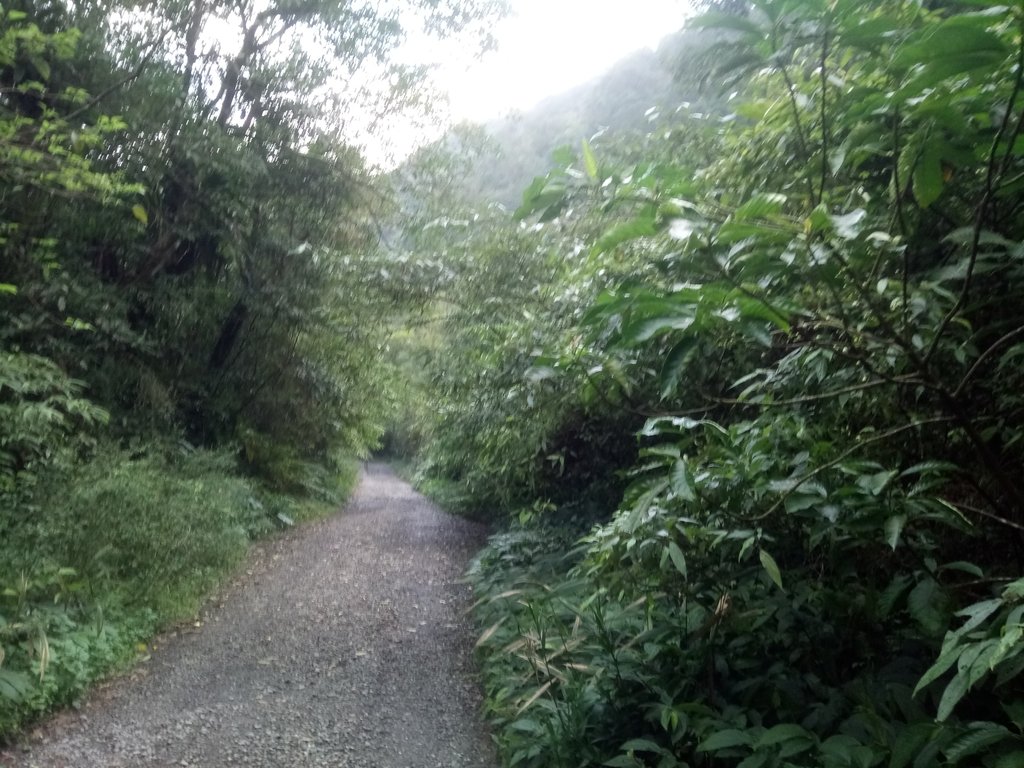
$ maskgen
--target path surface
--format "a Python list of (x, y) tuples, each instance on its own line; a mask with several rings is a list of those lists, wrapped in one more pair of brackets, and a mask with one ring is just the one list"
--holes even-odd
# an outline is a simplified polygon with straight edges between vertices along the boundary
[(491, 768), (497, 763), (479, 716), (480, 702), (465, 611), (470, 589), (459, 581), (470, 556), (483, 542), (481, 528), (441, 512), (380, 464), (367, 466), (353, 499), (340, 514), (257, 547), (243, 575), (205, 612), (201, 627), (170, 637), (137, 672), (95, 693), (79, 712), (61, 715), (35, 732), (25, 747), (0, 755), (0, 764), (16, 768), (161, 768), (241, 766), (275, 768)]

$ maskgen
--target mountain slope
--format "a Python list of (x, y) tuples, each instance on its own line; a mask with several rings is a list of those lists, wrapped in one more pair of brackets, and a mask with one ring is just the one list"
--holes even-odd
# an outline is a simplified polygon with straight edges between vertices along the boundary
[(518, 205), (522, 191), (535, 176), (545, 173), (550, 168), (552, 152), (563, 145), (578, 146), (581, 140), (605, 129), (618, 133), (646, 131), (650, 125), (648, 114), (651, 109), (672, 110), (684, 101), (695, 101), (700, 97), (695, 83), (679, 76), (681, 58), (702, 47), (704, 39), (697, 33), (679, 32), (665, 38), (657, 50), (641, 50), (619, 61), (598, 78), (564, 93), (547, 98), (528, 111), (490, 122), (483, 127), (491, 141), (490, 147), (479, 155), (467, 178), (466, 189), (472, 199), (482, 203), (498, 202), (510, 208)]

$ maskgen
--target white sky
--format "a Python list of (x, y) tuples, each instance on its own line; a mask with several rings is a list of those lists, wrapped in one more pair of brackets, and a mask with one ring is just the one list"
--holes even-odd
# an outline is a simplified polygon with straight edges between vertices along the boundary
[[(399, 49), (398, 58), (408, 64), (426, 64), (434, 66), (434, 86), (449, 96), (451, 121), (483, 122), (516, 111), (526, 111), (546, 97), (557, 94), (601, 75), (620, 59), (644, 47), (654, 48), (663, 37), (682, 28), (688, 5), (687, 0), (510, 0), (512, 13), (495, 26), (493, 32), (499, 47), (477, 60), (462, 40), (442, 44), (413, 37)], [(372, 163), (391, 166), (418, 146), (436, 139), (446, 130), (442, 125), (406, 124), (401, 118), (387, 127), (387, 149), (378, 143), (382, 132), (374, 129), (377, 138), (363, 145)]]
[(468, 61), (456, 51), (436, 49), (433, 60), (439, 64), (437, 78), (439, 86), (450, 93), (452, 116), (457, 120), (483, 121), (514, 110), (528, 109), (547, 96), (559, 93), (600, 75), (618, 60), (638, 49), (655, 46), (666, 35), (679, 29), (683, 24), (687, 3), (683, 0), (512, 0), (512, 15), (502, 21), (494, 30), (500, 48), (480, 61)]

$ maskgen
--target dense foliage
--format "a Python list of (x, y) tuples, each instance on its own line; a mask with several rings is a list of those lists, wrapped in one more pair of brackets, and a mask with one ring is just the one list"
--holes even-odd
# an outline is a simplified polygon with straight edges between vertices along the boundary
[(516, 219), (459, 194), (457, 177), (486, 157), (486, 141), (466, 130), (410, 160), (388, 185), (350, 143), (390, 110), (417, 106), (416, 73), (390, 63), (404, 16), (436, 32), (477, 24), (499, 3), (196, 2), (107, 5), (22, 1), (0, 8), (0, 672), (0, 739), (132, 655), (160, 624), (187, 615), (258, 535), (344, 495), (346, 459), (384, 441), (404, 457), (418, 452), (422, 484), (459, 509), (508, 524), (473, 566), (490, 716), (509, 766), (1012, 767), (1024, 764), (1024, 582), (1021, 565), (1024, 524), (1024, 270), (1024, 6), (973, 0), (769, 0), (720, 3), (690, 26), (691, 52), (674, 65), (686, 87), (701, 81), (715, 93), (636, 118), (653, 126), (649, 135), (603, 133), (556, 157), (558, 169), (528, 187)]
[(418, 287), (378, 249), (379, 218), (394, 205), (385, 178), (369, 167), (355, 144), (375, 123), (401, 110), (419, 109), (418, 73), (390, 55), (411, 29), (435, 36), (462, 30), (469, 44), (487, 39), (483, 24), (502, 4), (488, 0), (395, 3), (204, 0), (136, 4), (16, 0), (0, 6), (0, 519), (0, 740), (24, 720), (79, 695), (85, 684), (135, 653), (136, 644), (163, 623), (190, 615), (201, 596), (237, 563), (251, 537), (337, 504), (352, 479), (352, 459), (375, 446), (395, 393), (379, 356), (396, 310), (418, 302)]
[(518, 226), (484, 215), (472, 220), (460, 274), (429, 337), (431, 416), (423, 415), (423, 484), (493, 518), (518, 512), (517, 526), (494, 539), (474, 568), (490, 712), (506, 764), (529, 766), (974, 766), (1002, 768), (1024, 764), (1024, 582), (1022, 578), (1024, 285), (1021, 206), (1024, 201), (1024, 7), (986, 2), (762, 0), (743, 13), (712, 12), (692, 23), (719, 36), (702, 62), (704, 79), (730, 95), (726, 111), (681, 110), (663, 119), (643, 146), (621, 147), (607, 133), (526, 191)]

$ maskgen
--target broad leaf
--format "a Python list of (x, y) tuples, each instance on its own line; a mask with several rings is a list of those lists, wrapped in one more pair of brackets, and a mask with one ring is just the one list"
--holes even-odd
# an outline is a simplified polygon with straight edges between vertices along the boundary
[(752, 735), (747, 731), (732, 729), (726, 729), (714, 733), (702, 741), (697, 748), (697, 752), (713, 752), (740, 746), (749, 746), (752, 742)]
[(783, 584), (780, 570), (774, 558), (765, 550), (761, 549), (759, 552), (759, 558), (762, 566), (776, 586), (781, 590), (783, 589)]

